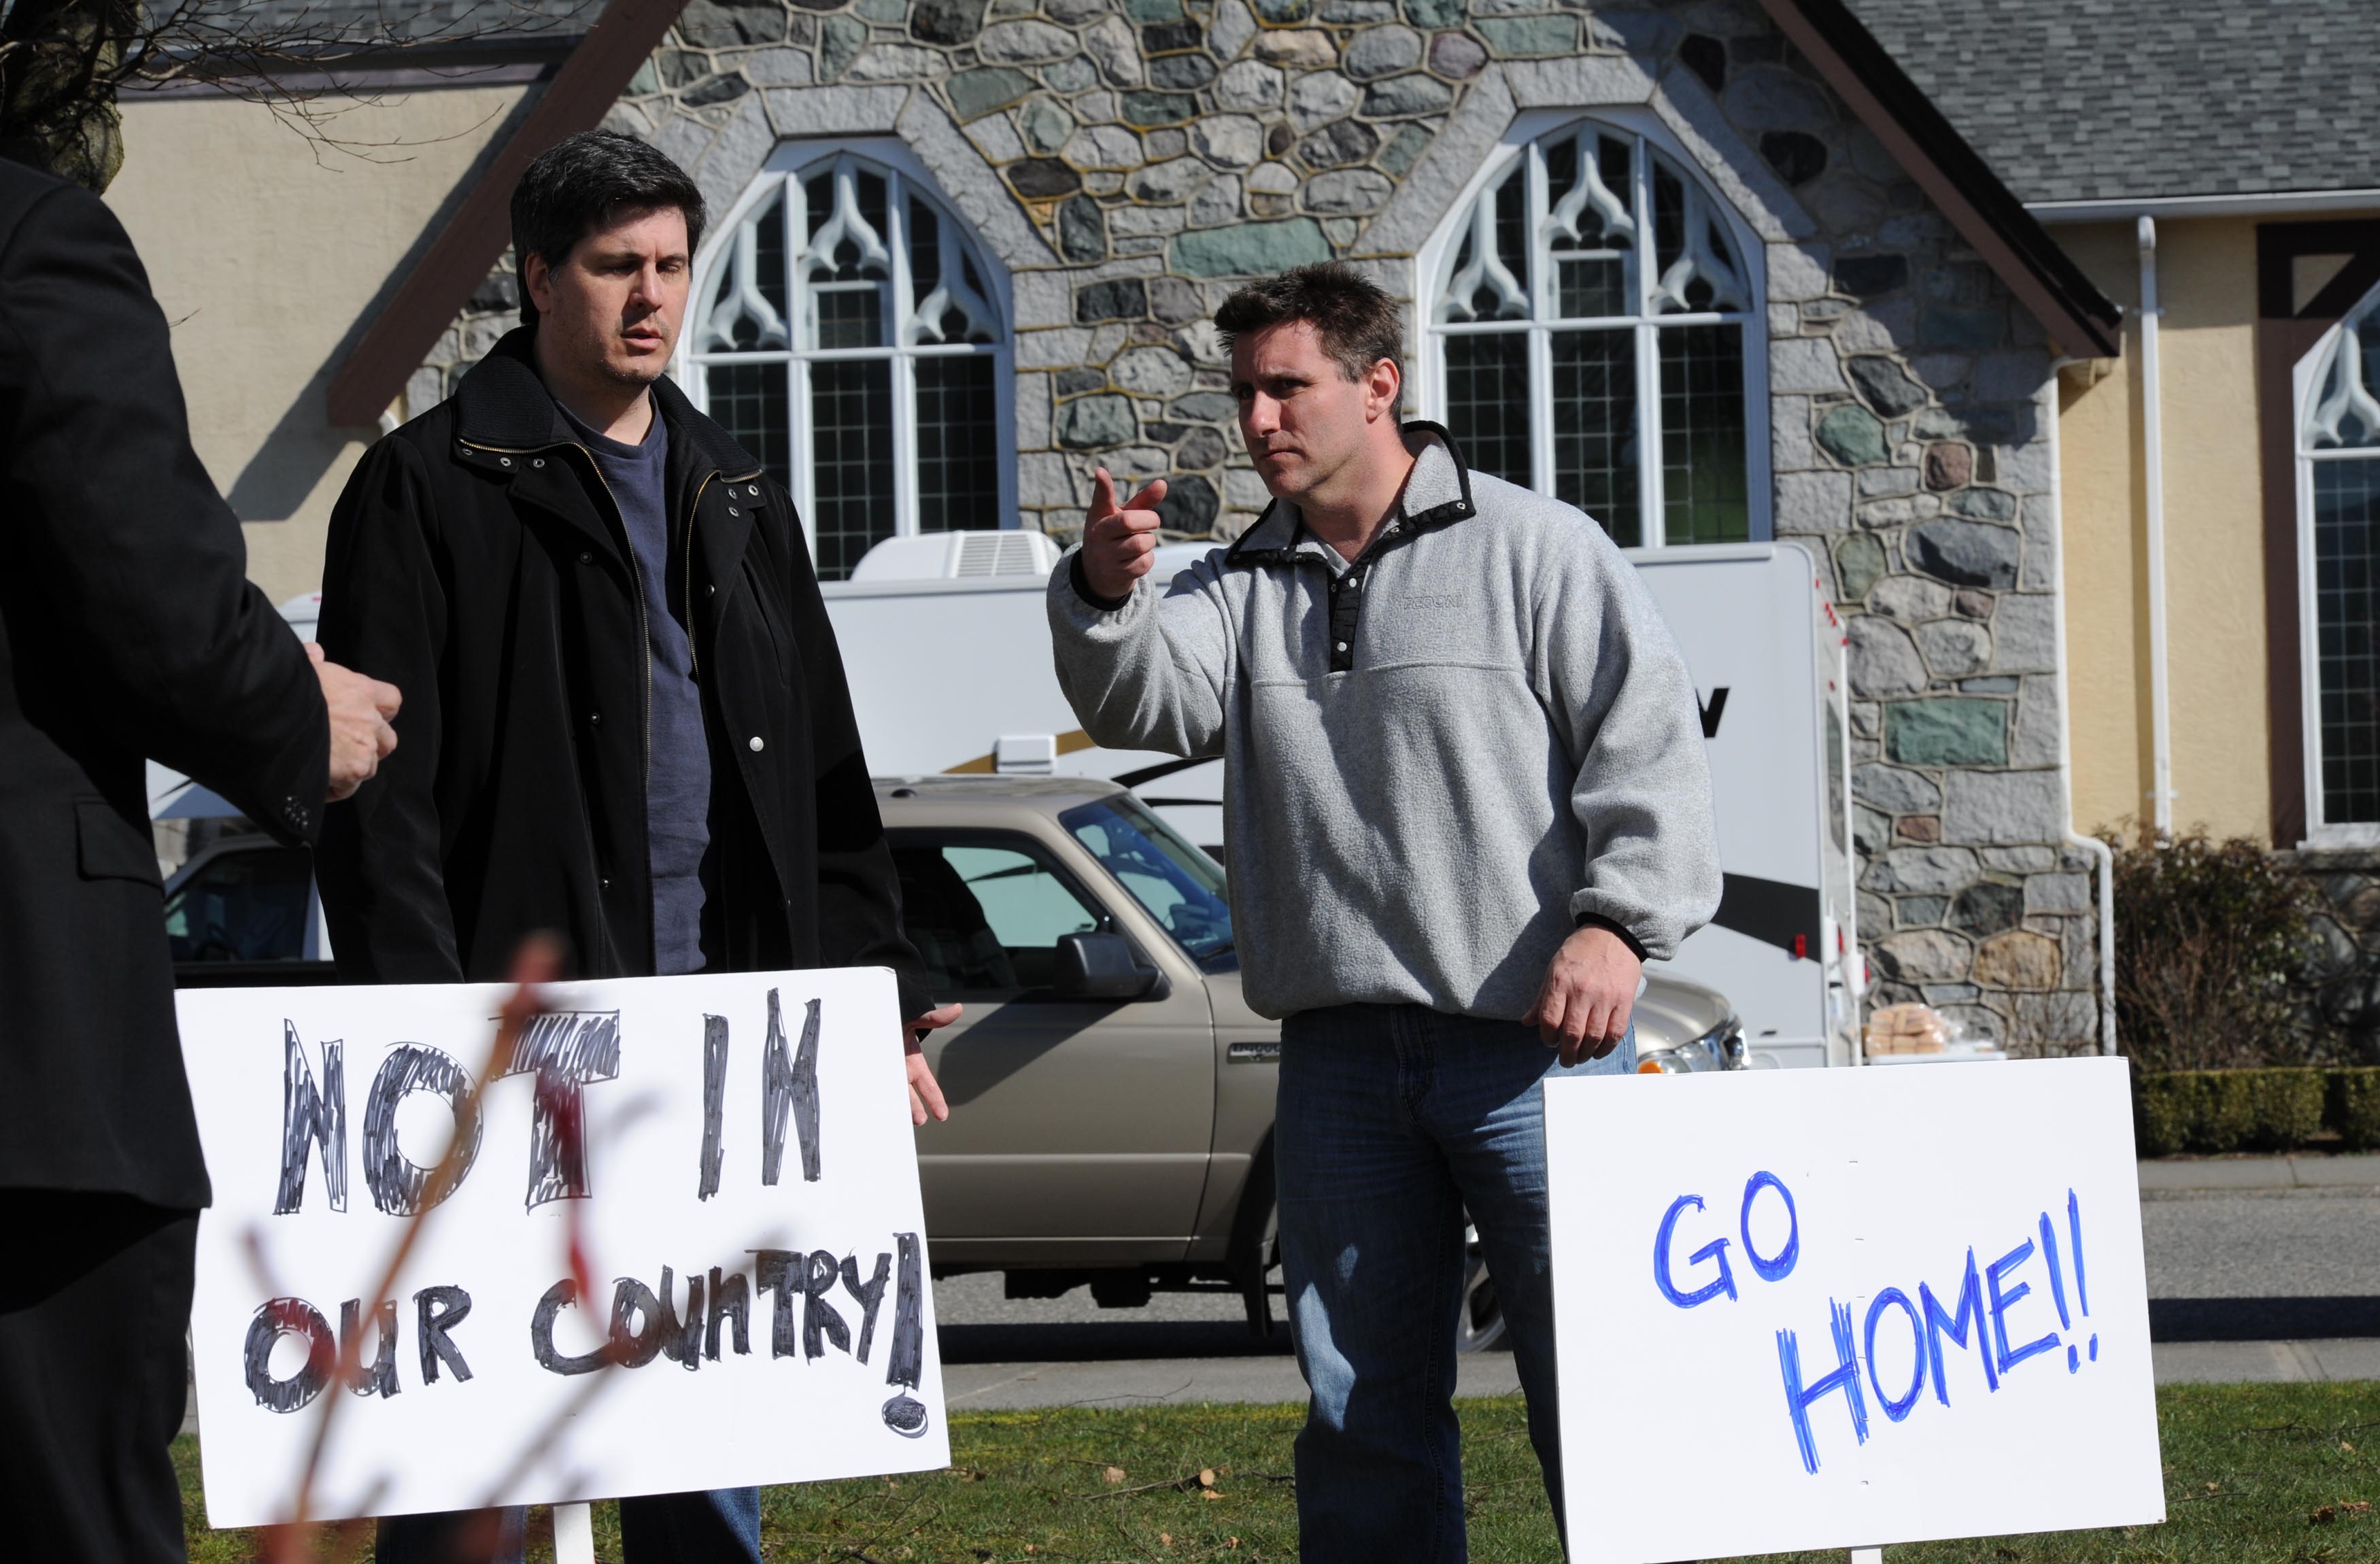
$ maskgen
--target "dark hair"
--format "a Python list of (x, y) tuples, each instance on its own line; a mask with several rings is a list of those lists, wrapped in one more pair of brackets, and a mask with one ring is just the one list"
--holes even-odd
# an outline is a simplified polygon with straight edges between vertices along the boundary
[(1384, 290), (1342, 262), (1307, 264), (1238, 289), (1227, 298), (1213, 319), (1228, 348), (1237, 337), (1292, 321), (1309, 321), (1316, 329), (1321, 346), (1350, 382), (1359, 381), (1383, 358), (1402, 369), (1402, 326), (1399, 306)]
[(699, 245), (705, 223), (704, 198), (690, 177), (668, 157), (630, 135), (593, 129), (569, 137), (538, 156), (523, 173), (511, 197), (510, 213), (516, 266), (520, 273), (520, 319), (533, 326), (539, 318), (526, 282), (526, 262), (531, 254), (542, 256), (550, 267), (559, 267), (587, 234), (622, 213), (674, 208), (683, 213), (690, 251)]

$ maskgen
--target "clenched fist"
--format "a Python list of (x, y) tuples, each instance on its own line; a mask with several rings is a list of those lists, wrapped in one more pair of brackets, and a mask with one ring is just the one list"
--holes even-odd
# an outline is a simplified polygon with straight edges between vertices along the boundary
[(1112, 477), (1103, 467), (1095, 471), (1094, 497), (1087, 512), (1081, 560), (1086, 582), (1096, 596), (1111, 600), (1128, 596), (1135, 581), (1150, 569), (1161, 518), (1153, 506), (1165, 496), (1167, 486), (1163, 479), (1151, 482), (1122, 508), (1117, 504)]
[(309, 641), (305, 648), (315, 669), (330, 718), (330, 802), (339, 802), (348, 797), (375, 774), (378, 764), (396, 748), (397, 737), (393, 725), (402, 705), (398, 688), (328, 661), (320, 645)]

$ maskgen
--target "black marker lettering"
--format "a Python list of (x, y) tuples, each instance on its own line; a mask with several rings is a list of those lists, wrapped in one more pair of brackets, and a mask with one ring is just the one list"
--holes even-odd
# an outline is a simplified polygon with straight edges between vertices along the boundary
[(708, 1200), (718, 1192), (722, 1169), (723, 1110), (731, 1029), (726, 1017), (707, 1014), (704, 1018), (703, 1073), (704, 1081), (704, 1128), (698, 1173), (698, 1199)]
[(469, 1294), (458, 1285), (438, 1285), (416, 1291), (418, 1349), (424, 1384), (434, 1384), (439, 1380), (441, 1361), (452, 1371), (458, 1381), (468, 1382), (473, 1375), (458, 1348), (450, 1339), (449, 1332), (471, 1314), (472, 1303)]
[[(393, 1050), (378, 1071), (370, 1092), (361, 1134), (364, 1177), (376, 1207), (387, 1215), (412, 1216), (446, 1199), (468, 1173), (478, 1155), (483, 1125), (468, 1072), (451, 1056), (428, 1045), (402, 1044)], [(398, 1143), (395, 1113), (405, 1096), (419, 1090), (444, 1097), (455, 1121), (454, 1133), (462, 1149), (449, 1182), (434, 1192), (426, 1189), (434, 1167), (420, 1166), (406, 1156)]]
[(827, 1298), (839, 1280), (840, 1271), (837, 1258), (830, 1251), (819, 1250), (808, 1255), (802, 1288), (805, 1295), (802, 1332), (805, 1359), (813, 1361), (824, 1355), (821, 1336), (847, 1353), (851, 1345), (847, 1324)]
[[(639, 1367), (651, 1361), (661, 1351), (662, 1320), (660, 1303), (653, 1291), (637, 1278), (616, 1278), (609, 1334), (609, 1347), (614, 1359), (627, 1368)], [(632, 1329), (629, 1323), (632, 1317), (640, 1322)]]
[(616, 1080), (620, 1057), (619, 1013), (555, 1012), (534, 1017), (517, 1044), (507, 1074), (533, 1073), (536, 1077), (527, 1203), (529, 1209), (556, 1198), (586, 1198), (589, 1193), (587, 1173), (583, 1087), (592, 1082)]
[(577, 1281), (566, 1278), (552, 1286), (540, 1301), (531, 1322), (532, 1349), (540, 1365), (560, 1376), (582, 1375), (604, 1367), (611, 1358), (609, 1345), (575, 1357), (558, 1352), (553, 1342), (553, 1326), (560, 1311), (577, 1303)]
[(789, 1060), (778, 989), (771, 989), (768, 1003), (768, 1026), (763, 1062), (763, 1184), (778, 1183), (787, 1117), (793, 1118), (799, 1145), (805, 1182), (821, 1179), (818, 1067), (820, 1001), (813, 999), (806, 1006), (806, 1021), (798, 1048)]
[(765, 1249), (756, 1252), (756, 1286), (760, 1292), (774, 1292), (771, 1338), (771, 1357), (793, 1356), (797, 1350), (794, 1308), (795, 1300), (801, 1296), (799, 1267), (805, 1265), (805, 1255), (782, 1250)]
[(342, 1040), (328, 1040), (322, 1045), (322, 1067), (320, 1088), (294, 1024), (285, 1020), (285, 1064), (283, 1149), (275, 1214), (297, 1213), (302, 1205), (310, 1146), (319, 1147), (323, 1160), (327, 1197), (332, 1210), (344, 1212), (346, 1207), (346, 1149)]
[[(274, 1297), (259, 1308), (247, 1333), (243, 1353), (245, 1380), (260, 1405), (278, 1413), (298, 1412), (310, 1403), (328, 1383), (337, 1360), (337, 1348), (327, 1322), (319, 1311), (300, 1298)], [(275, 1345), (285, 1335), (302, 1335), (310, 1340), (307, 1359), (298, 1373), (286, 1379), (273, 1379), (269, 1362)]]
[(865, 1284), (859, 1282), (856, 1256), (845, 1256), (840, 1267), (841, 1279), (844, 1286), (862, 1306), (863, 1317), (856, 1356), (861, 1364), (867, 1362), (882, 1298), (889, 1281), (892, 1255), (887, 1252), (879, 1254), (871, 1279)]
[[(896, 1233), (899, 1262), (895, 1319), (888, 1364), (887, 1383), (915, 1389), (922, 1376), (923, 1300), (922, 1251), (917, 1233)], [(917, 1438), (927, 1430), (927, 1408), (905, 1390), (885, 1401), (880, 1412), (887, 1426), (905, 1437)]]
[(383, 1300), (373, 1312), (379, 1338), (375, 1358), (369, 1365), (362, 1362), (358, 1341), (361, 1329), (361, 1301), (350, 1299), (342, 1303), (339, 1345), (343, 1361), (351, 1351), (356, 1353), (356, 1364), (348, 1379), (348, 1389), (360, 1396), (392, 1397), (400, 1391), (396, 1369), (397, 1334), (397, 1307), (395, 1299)]
[(734, 1351), (740, 1355), (749, 1354), (748, 1322), (750, 1294), (750, 1281), (741, 1271), (722, 1276), (722, 1269), (713, 1267), (710, 1273), (710, 1298), (705, 1344), (706, 1356), (714, 1362), (720, 1358), (722, 1322), (732, 1322)]
[(661, 1352), (690, 1372), (698, 1369), (701, 1359), (705, 1321), (705, 1279), (699, 1273), (688, 1276), (686, 1312), (682, 1323), (675, 1312), (675, 1283), (671, 1267), (663, 1267), (659, 1292)]

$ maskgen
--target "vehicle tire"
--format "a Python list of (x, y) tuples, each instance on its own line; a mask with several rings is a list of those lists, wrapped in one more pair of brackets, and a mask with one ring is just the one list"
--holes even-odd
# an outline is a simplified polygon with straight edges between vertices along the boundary
[(1456, 1328), (1455, 1349), (1462, 1353), (1491, 1350), (1500, 1344), (1507, 1329), (1475, 1228), (1466, 1220), (1463, 1288)]

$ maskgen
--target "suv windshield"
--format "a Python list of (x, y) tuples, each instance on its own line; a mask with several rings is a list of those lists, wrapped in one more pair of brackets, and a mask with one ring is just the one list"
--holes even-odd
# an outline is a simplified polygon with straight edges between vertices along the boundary
[(1129, 795), (1114, 795), (1062, 812), (1060, 820), (1206, 972), (1226, 971), (1237, 966), (1222, 867)]

